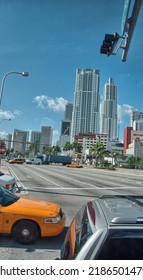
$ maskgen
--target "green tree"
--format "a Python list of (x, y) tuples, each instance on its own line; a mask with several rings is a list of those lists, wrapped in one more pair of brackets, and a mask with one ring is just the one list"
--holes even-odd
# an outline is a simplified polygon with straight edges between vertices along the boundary
[(129, 156), (127, 160), (127, 162), (131, 167), (138, 168), (138, 167), (140, 163), (141, 158), (140, 160), (140, 158), (132, 155), (133, 156)]
[(5, 141), (1, 139), (0, 141), (0, 145), (4, 145), (5, 147)]
[(64, 151), (68, 151), (72, 150), (72, 144), (70, 142), (66, 142), (63, 148)]
[(77, 153), (81, 153), (82, 151), (82, 145), (76, 141), (75, 140), (72, 144), (72, 149)]
[(44, 145), (42, 151), (43, 154), (51, 154), (52, 152), (52, 147), (50, 147), (46, 145)]
[(138, 161), (138, 165), (139, 169), (143, 169), (143, 159), (139, 159)]
[(61, 150), (59, 146), (57, 145), (55, 146), (53, 146), (52, 149), (53, 154), (57, 155), (57, 154), (61, 152)]
[(99, 166), (98, 165), (100, 159), (101, 165), (104, 159), (104, 156), (108, 154), (108, 153), (103, 144), (98, 143), (94, 143), (96, 144), (93, 144), (92, 149), (92, 156), (95, 160), (95, 166)]
[(29, 149), (27, 150), (29, 150), (29, 154), (33, 155), (33, 157), (36, 153), (36, 151), (37, 143), (32, 143), (29, 145)]

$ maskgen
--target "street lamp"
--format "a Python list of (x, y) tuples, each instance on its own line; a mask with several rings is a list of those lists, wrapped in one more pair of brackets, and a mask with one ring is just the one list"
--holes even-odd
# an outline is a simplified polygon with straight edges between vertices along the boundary
[(0, 92), (0, 108), (1, 106), (2, 98), (4, 86), (6, 77), (11, 74), (19, 74), (25, 77), (29, 76), (29, 73), (27, 72), (19, 72), (11, 71), (13, 72), (9, 72), (5, 74), (2, 80), (2, 82)]
[(0, 119), (0, 123), (4, 120), (11, 121), (11, 119), (9, 118), (3, 118), (5, 119)]

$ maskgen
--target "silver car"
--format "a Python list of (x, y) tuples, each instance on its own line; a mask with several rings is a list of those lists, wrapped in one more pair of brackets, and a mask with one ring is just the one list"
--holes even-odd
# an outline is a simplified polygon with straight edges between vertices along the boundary
[(0, 171), (0, 186), (2, 186), (12, 191), (14, 191), (16, 187), (16, 182), (15, 177), (12, 176), (8, 174), (6, 174)]
[(131, 260), (143, 260), (143, 196), (129, 196), (117, 195), (115, 196), (102, 196), (92, 201), (89, 201), (77, 214), (73, 220), (67, 232), (64, 243), (61, 250), (61, 259), (68, 260)]

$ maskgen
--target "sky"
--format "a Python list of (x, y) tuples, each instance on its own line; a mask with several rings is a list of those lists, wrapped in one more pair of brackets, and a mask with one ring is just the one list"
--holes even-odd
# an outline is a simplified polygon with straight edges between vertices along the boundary
[[(130, 112), (131, 108), (135, 108), (143, 112), (143, 38), (142, 34), (143, 18), (143, 6), (141, 8), (131, 43), (126, 62), (121, 62), (122, 52), (120, 48), (117, 54), (108, 57), (100, 53), (100, 49), (105, 33), (112, 34), (116, 32), (121, 36), (121, 24), (125, 0), (15, 0), (0, 0), (0, 82), (3, 88), (0, 111), (0, 135), (3, 136), (7, 133), (13, 133), (14, 129), (26, 130), (41, 131), (41, 126), (52, 126), (53, 130), (53, 145), (59, 138), (61, 126), (61, 121), (64, 117), (65, 104), (68, 102), (73, 102), (74, 96), (76, 69), (80, 68), (88, 68), (100, 70), (100, 85), (101, 103), (103, 98), (103, 91), (104, 85), (111, 76), (118, 88), (118, 106), (119, 132), (120, 140), (123, 140), (123, 128), (130, 125)], [(20, 73), (25, 71), (29, 73), (29, 77), (23, 77)], [(19, 72), (17, 73), (5, 75), (10, 72)], [(4, 76), (6, 80), (3, 85)]]

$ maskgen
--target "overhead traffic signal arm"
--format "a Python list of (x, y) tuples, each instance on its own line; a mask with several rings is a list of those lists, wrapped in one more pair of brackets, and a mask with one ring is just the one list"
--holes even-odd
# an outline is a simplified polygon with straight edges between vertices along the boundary
[(112, 34), (105, 34), (105, 37), (102, 44), (100, 51), (100, 53), (105, 54), (108, 56), (112, 54), (114, 54), (113, 51), (114, 50), (117, 43), (119, 39), (120, 38), (122, 38), (116, 33)]

